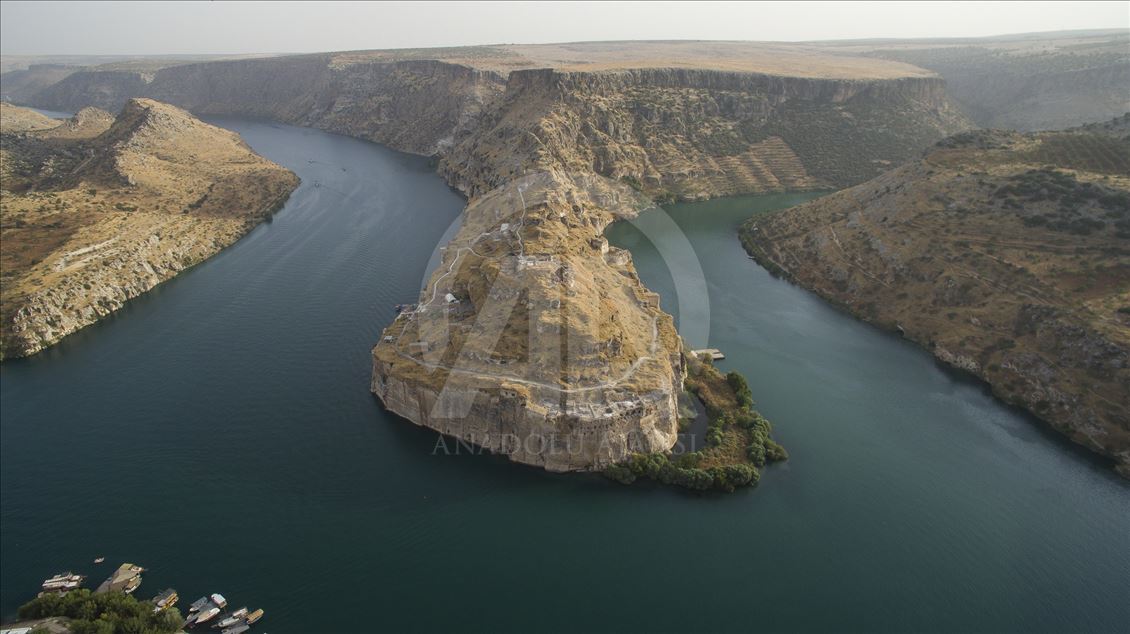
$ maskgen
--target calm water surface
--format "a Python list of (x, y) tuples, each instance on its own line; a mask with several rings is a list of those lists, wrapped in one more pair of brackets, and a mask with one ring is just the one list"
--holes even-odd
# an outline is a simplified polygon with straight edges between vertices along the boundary
[[(123, 560), (147, 566), (141, 597), (173, 585), (186, 602), (211, 591), (268, 613), (257, 630), (276, 632), (402, 630), (880, 630), (1115, 631), (1130, 622), (1130, 488), (1098, 464), (996, 403), (977, 386), (950, 377), (916, 348), (844, 316), (798, 288), (771, 277), (744, 256), (732, 228), (753, 213), (797, 203), (804, 196), (768, 196), (677, 206), (669, 211), (696, 250), (710, 283), (710, 344), (727, 352), (722, 367), (742, 370), (793, 459), (765, 472), (760, 488), (727, 496), (696, 496), (649, 486), (624, 488), (594, 476), (554, 476), (491, 457), (433, 455), (437, 435), (384, 413), (368, 391), (370, 349), (398, 303), (414, 299), (434, 250), (457, 219), (462, 203), (420, 159), (335, 135), (245, 119), (217, 119), (264, 155), (296, 171), (304, 181), (282, 212), (234, 246), (45, 353), (0, 365), (0, 615), (9, 619), (46, 576), (65, 569), (92, 575), (94, 585)], [(627, 223), (610, 229), (612, 242), (632, 248), (642, 278), (674, 307), (672, 277), (648, 242)]]

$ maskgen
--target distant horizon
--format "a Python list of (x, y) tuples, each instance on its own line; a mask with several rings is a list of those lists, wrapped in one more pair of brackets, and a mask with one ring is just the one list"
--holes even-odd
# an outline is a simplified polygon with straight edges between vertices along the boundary
[(977, 36), (933, 37), (883, 37), (810, 40), (750, 40), (683, 38), (647, 39), (577, 40), (551, 42), (496, 42), (450, 46), (428, 46), (322, 50), (316, 51), (271, 51), (240, 53), (225, 52), (211, 53), (48, 53), (37, 53), (33, 54), (0, 52), (0, 56), (15, 57), (80, 57), (149, 58), (285, 56), (294, 55), (310, 55), (373, 51), (464, 49), (482, 47), (533, 46), (543, 46), (631, 42), (650, 43), (677, 42), (724, 42), (798, 45), (827, 43), (878, 42), (994, 40), (1004, 38), (1013, 38), (1076, 34), (1081, 35), (1110, 33), (1122, 31), (1130, 37), (1130, 26), (1109, 28), (1063, 29), (1045, 31), (1011, 32)]
[(730, 41), (796, 44), (824, 42), (980, 39), (1058, 33), (1130, 30), (1130, 13), (1123, 2), (862, 2), (652, 3), (647, 5), (619, 2), (599, 3), (399, 2), (377, 3), (339, 2), (250, 3), (244, 2), (29, 2), (5, 0), (0, 1), (0, 55), (18, 57), (108, 56), (121, 57), (282, 55), (374, 50), (435, 49), (486, 46), (632, 41)]

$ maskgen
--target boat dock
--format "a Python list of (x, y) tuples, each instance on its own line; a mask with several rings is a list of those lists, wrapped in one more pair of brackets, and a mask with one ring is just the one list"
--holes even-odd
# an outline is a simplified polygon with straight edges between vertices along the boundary
[(131, 593), (139, 587), (141, 583), (141, 573), (146, 570), (139, 566), (129, 563), (124, 563), (108, 578), (95, 590), (95, 593), (102, 593), (116, 591)]
[[(247, 606), (227, 611), (229, 602), (221, 593), (212, 593), (199, 598), (190, 605), (182, 628), (189, 628), (206, 623), (219, 630), (221, 634), (240, 634), (246, 632), (264, 616), (264, 610), (260, 608), (250, 611)], [(127, 594), (134, 592), (141, 585), (141, 576), (146, 569), (131, 563), (124, 563), (96, 589), (95, 593), (121, 592)], [(42, 582), (40, 596), (55, 593), (63, 594), (80, 588), (86, 576), (67, 571), (53, 576)], [(154, 614), (172, 608), (180, 599), (176, 589), (168, 588), (155, 595), (150, 601)], [(103, 561), (104, 557), (98, 557), (96, 563)]]

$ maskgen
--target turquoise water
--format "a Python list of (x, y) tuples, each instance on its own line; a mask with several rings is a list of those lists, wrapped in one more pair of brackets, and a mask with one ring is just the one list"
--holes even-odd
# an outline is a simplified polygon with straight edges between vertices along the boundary
[[(1130, 620), (1124, 589), (1130, 585), (1130, 489), (1100, 464), (993, 401), (980, 387), (948, 376), (918, 349), (837, 313), (806, 292), (769, 276), (743, 255), (732, 227), (753, 212), (793, 204), (803, 196), (769, 196), (677, 206), (670, 211), (694, 248), (710, 281), (710, 343), (728, 353), (723, 367), (743, 370), (792, 459), (765, 472), (759, 489), (706, 497), (651, 486), (621, 487), (597, 476), (548, 474), (484, 455), (433, 455), (437, 435), (383, 412), (369, 392), (369, 350), (398, 303), (414, 299), (435, 248), (457, 220), (463, 202), (418, 158), (322, 132), (244, 119), (218, 119), (262, 154), (295, 170), (304, 181), (284, 209), (238, 244), (41, 355), (0, 365), (0, 616), (9, 619), (45, 577), (65, 569), (90, 574), (95, 585), (123, 560), (148, 567), (140, 597), (173, 585), (186, 602), (211, 591), (268, 613), (257, 631), (646, 631), (851, 630), (1114, 631)], [(627, 223), (610, 229), (611, 240), (631, 247), (643, 279), (668, 301), (674, 291), (658, 257)]]

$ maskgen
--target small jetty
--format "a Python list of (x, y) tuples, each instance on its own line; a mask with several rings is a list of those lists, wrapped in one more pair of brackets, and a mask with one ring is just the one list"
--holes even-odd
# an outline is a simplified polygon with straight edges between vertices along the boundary
[(712, 348), (693, 350), (692, 354), (696, 356), (708, 355), (712, 361), (722, 360), (725, 359), (725, 355), (720, 350)]
[(108, 578), (95, 590), (95, 593), (102, 593), (116, 591), (120, 591), (129, 594), (136, 590), (140, 585), (142, 580), (141, 573), (145, 572), (145, 569), (132, 563), (124, 563)]

